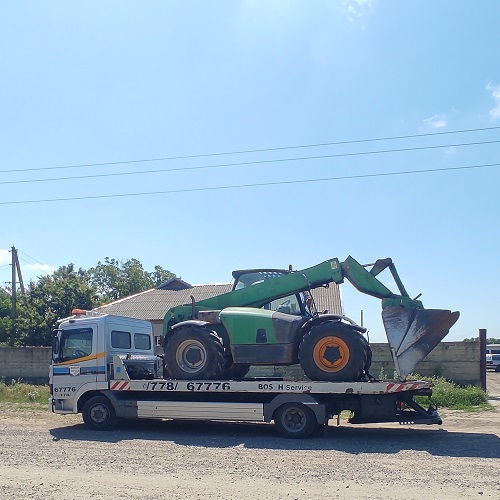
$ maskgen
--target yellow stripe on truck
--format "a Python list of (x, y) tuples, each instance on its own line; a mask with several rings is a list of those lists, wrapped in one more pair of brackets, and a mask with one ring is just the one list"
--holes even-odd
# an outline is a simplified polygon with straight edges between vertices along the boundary
[(79, 358), (74, 359), (56, 364), (56, 366), (58, 366), (72, 364), (72, 365), (76, 363), (87, 361), (94, 360), (105, 357), (105, 352), (101, 352), (94, 355), (90, 355)]

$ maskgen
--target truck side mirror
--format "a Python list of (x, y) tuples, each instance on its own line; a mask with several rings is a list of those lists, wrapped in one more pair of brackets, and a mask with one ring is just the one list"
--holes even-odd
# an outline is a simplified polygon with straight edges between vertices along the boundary
[(58, 337), (54, 335), (53, 339), (52, 340), (52, 349), (53, 355), (57, 357), (59, 353), (60, 342)]

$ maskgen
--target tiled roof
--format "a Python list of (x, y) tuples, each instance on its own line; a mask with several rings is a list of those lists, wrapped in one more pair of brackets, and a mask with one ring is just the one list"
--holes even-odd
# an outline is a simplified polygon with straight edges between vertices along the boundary
[[(130, 317), (152, 321), (163, 320), (165, 313), (172, 307), (182, 304), (187, 304), (191, 302), (191, 295), (198, 301), (228, 292), (232, 289), (232, 284), (210, 284), (206, 285), (194, 285), (190, 288), (178, 289), (151, 289), (94, 309), (99, 312)], [(331, 313), (342, 314), (342, 308), (339, 289), (337, 285), (332, 284), (327, 288), (321, 287), (312, 291), (317, 307), (320, 312), (327, 310)]]
[(175, 290), (152, 289), (111, 303), (96, 309), (99, 312), (136, 318), (150, 320), (163, 320), (165, 313), (172, 307), (182, 304), (186, 304), (191, 302), (191, 294), (197, 301), (225, 293), (231, 290), (231, 284), (214, 284), (212, 285), (196, 285), (190, 288)]

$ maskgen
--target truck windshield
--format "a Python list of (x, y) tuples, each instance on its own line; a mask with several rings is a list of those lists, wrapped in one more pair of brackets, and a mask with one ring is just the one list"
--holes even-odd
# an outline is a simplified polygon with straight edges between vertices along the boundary
[(86, 356), (92, 354), (92, 346), (93, 328), (76, 328), (74, 329), (63, 329), (61, 335), (60, 340), (59, 357), (59, 361), (62, 362)]

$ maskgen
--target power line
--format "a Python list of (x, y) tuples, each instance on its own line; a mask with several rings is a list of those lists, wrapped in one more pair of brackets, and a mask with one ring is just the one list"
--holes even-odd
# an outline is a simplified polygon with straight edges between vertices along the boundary
[[(18, 253), (20, 253), (24, 255), (36, 263), (41, 265), (45, 265), (39, 261), (22, 251), (21, 252), (18, 248)], [(25, 261), (26, 262), (29, 264), (33, 264), (31, 262)]]
[(465, 166), (427, 169), (380, 173), (352, 175), (311, 179), (269, 182), (235, 185), (194, 188), (188, 188), (173, 190), (146, 192), (102, 195), (47, 199), (0, 202), (0, 205), (27, 204), (28, 203), (43, 203), (98, 199), (140, 196), (144, 196), (185, 193), (207, 191), (225, 190), (232, 189), (258, 187), (324, 182), (342, 180), (381, 177), (425, 173), (452, 171), (471, 169), (476, 169), (500, 166), (500, 162), (491, 164), (473, 165)]
[(65, 180), (72, 180), (121, 176), (132, 175), (142, 175), (154, 173), (158, 173), (206, 169), (263, 164), (298, 161), (307, 161), (311, 160), (324, 159), (380, 154), (438, 149), (456, 147), (473, 146), (500, 143), (500, 140), (487, 141), (428, 146), (382, 150), (378, 150), (361, 152), (343, 153), (303, 157), (293, 157), (277, 159), (260, 160), (230, 163), (202, 165), (187, 167), (176, 167), (172, 168), (112, 173), (52, 178), (40, 179), (32, 179), (9, 181), (1, 181), (0, 185), (42, 182), (49, 182)]
[(208, 153), (192, 155), (187, 155), (153, 158), (130, 160), (107, 162), (80, 164), (57, 166), (2, 170), (5, 173), (53, 170), (61, 169), (82, 168), (101, 166), (110, 166), (114, 165), (164, 161), (210, 157), (229, 155), (249, 154), (254, 153), (321, 147), (364, 143), (417, 138), (467, 133), (496, 130), (500, 129), (500, 125), (493, 127), (488, 127), (450, 131), (437, 132), (418, 134), (352, 140), (321, 143), (277, 147), (245, 150), (239, 150), (224, 152)]
[(28, 260), (23, 258), (19, 258), (19, 260), (31, 267), (33, 269), (37, 269), (37, 264), (44, 265), (39, 263), (35, 264), (32, 262)]

